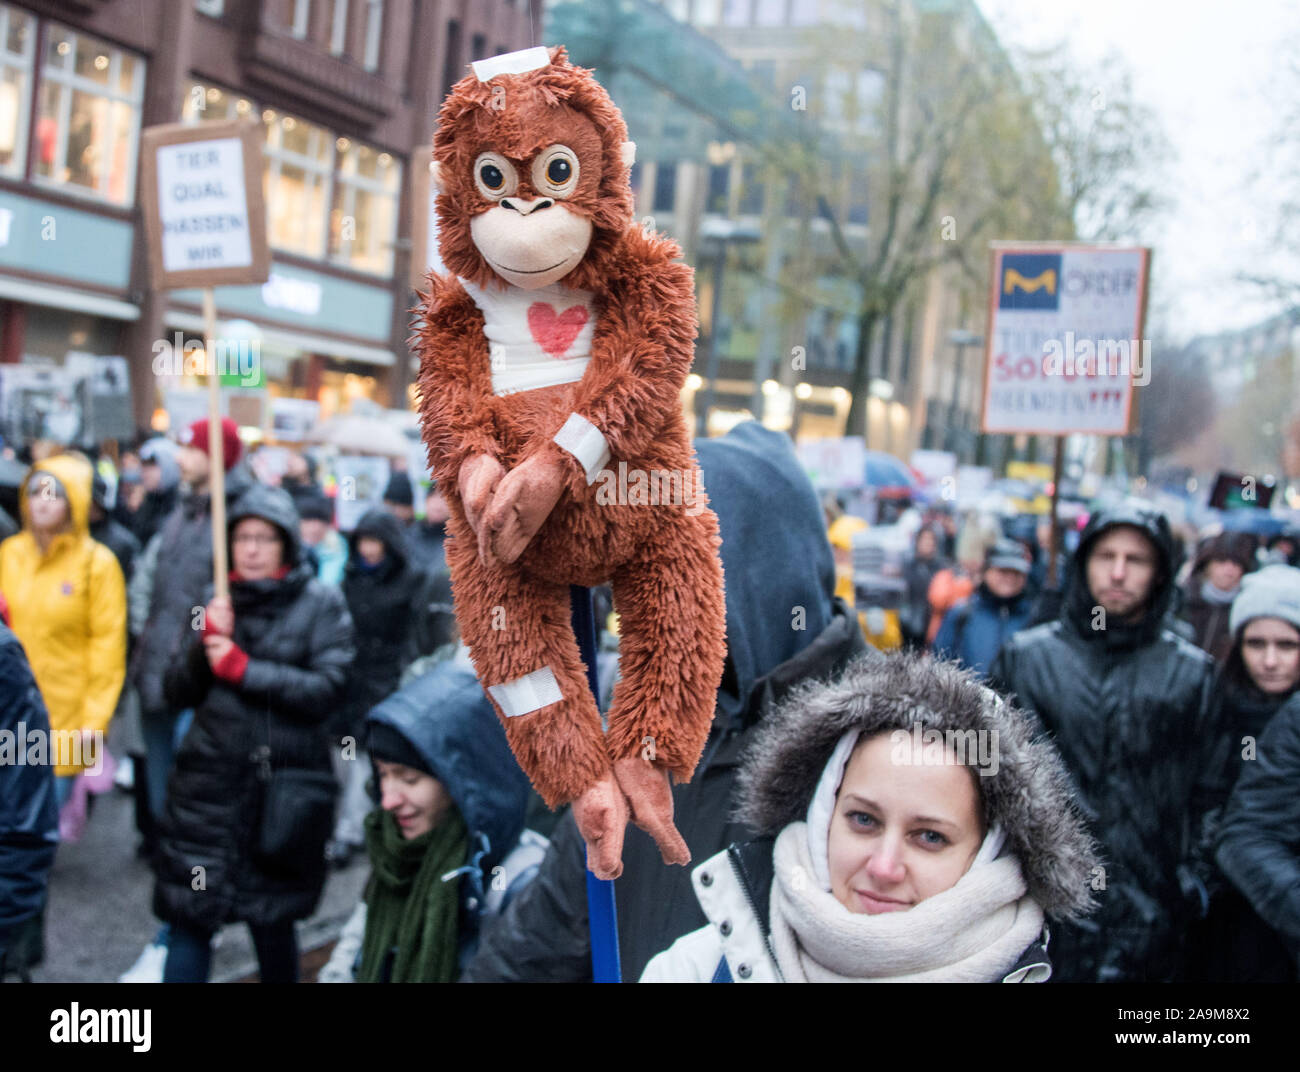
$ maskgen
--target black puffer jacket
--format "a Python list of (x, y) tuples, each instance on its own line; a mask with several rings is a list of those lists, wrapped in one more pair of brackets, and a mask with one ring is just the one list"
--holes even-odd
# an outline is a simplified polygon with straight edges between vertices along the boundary
[[(867, 646), (851, 611), (842, 600), (833, 599), (834, 569), (819, 503), (785, 435), (746, 421), (722, 437), (695, 444), (711, 507), (719, 518), (726, 585), (727, 657), (713, 725), (693, 780), (673, 787), (675, 822), (696, 862), (754, 834), (731, 816), (736, 774), (752, 726), (799, 681), (835, 675)], [(591, 981), (592, 975), (583, 843), (569, 811), (556, 827), (536, 881), (523, 890), (484, 939), (465, 981)], [(622, 971), (625, 980), (638, 979), (650, 959), (678, 937), (706, 923), (692, 888), (688, 868), (665, 866), (650, 836), (629, 824), (623, 851), (624, 872), (615, 884)], [(791, 628), (793, 608), (801, 608), (803, 629)], [(774, 518), (772, 503), (780, 503), (780, 520)]]
[[(325, 876), (323, 848), (333, 822), (329, 813), (300, 831), (308, 866), (291, 872), (252, 855), (264, 798), (264, 770), (331, 772), (329, 745), (323, 722), (340, 699), (354, 654), (352, 624), (340, 592), (315, 580), (299, 552), (297, 514), (285, 492), (258, 485), (246, 492), (230, 517), (231, 526), (244, 517), (259, 517), (276, 525), (286, 537), (288, 573), (283, 579), (231, 583), (235, 643), (250, 657), (240, 685), (232, 685), (212, 675), (199, 634), (192, 634), (185, 656), (168, 670), (165, 681), (167, 701), (176, 708), (195, 707), (195, 719), (178, 752), (168, 787), (153, 908), (160, 918), (209, 930), (234, 920), (260, 925), (309, 916), (319, 899)], [(270, 762), (264, 767), (258, 752), (268, 746)], [(203, 889), (193, 888), (201, 873)]]
[[(365, 513), (349, 536), (349, 556), (341, 586), (355, 627), (357, 656), (349, 682), (341, 721), (355, 731), (368, 710), (397, 690), (403, 668), (415, 657), (413, 629), (423, 610), (420, 599), (427, 580), (409, 561), (407, 543), (399, 521), (385, 510), (377, 509)], [(366, 567), (356, 548), (363, 536), (380, 540), (386, 552), (383, 562), (373, 569)]]
[(1300, 792), (1300, 694), (1294, 694), (1272, 719), (1258, 743), (1256, 760), (1243, 763), (1243, 772), (1226, 808), (1217, 845), (1216, 858), (1225, 875), (1240, 889), (1260, 917), (1280, 935), (1293, 960), (1300, 960)]
[[(0, 978), (2, 978), (6, 951), (20, 926), (40, 911), (59, 838), (53, 767), (44, 763), (15, 763), (11, 760), (0, 765)], [(11, 737), (13, 749), (24, 756), (32, 738), (50, 733), (48, 715), (21, 643), (10, 629), (0, 621), (0, 730)]]
[[(160, 543), (152, 582), (147, 622), (134, 647), (129, 678), (138, 690), (143, 714), (164, 712), (169, 708), (163, 693), (163, 677), (168, 668), (176, 663), (183, 643), (190, 636), (193, 608), (201, 603), (206, 586), (210, 584), (213, 570), (210, 501), (209, 492), (187, 495), (163, 523), (157, 535)], [(225, 495), (228, 515), (241, 495), (254, 483), (242, 463), (225, 474)]]
[[(1172, 594), (1173, 541), (1167, 521), (1161, 515), (1135, 506), (1097, 513), (1083, 533), (1059, 620), (1017, 634), (1003, 648), (991, 669), (991, 682), (1036, 716), (1051, 735), (1075, 783), (1078, 799), (1103, 850), (1105, 869), (1096, 881), (1100, 910), (1094, 918), (1054, 930), (1054, 957), (1063, 967), (1057, 978), (1066, 981), (1169, 980), (1181, 975), (1180, 942), (1191, 920), (1204, 912), (1211, 871), (1204, 819), (1221, 778), (1214, 769), (1219, 754), (1210, 657), (1168, 629), (1164, 620)], [(1092, 545), (1101, 534), (1121, 524), (1142, 530), (1157, 548), (1159, 563), (1152, 600), (1140, 621), (1093, 629), (1094, 603), (1086, 582), (1086, 565)]]

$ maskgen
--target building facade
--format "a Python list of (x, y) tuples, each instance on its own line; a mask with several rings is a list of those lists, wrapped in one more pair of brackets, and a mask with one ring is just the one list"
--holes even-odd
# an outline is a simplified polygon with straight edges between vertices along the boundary
[(0, 5), (0, 363), (61, 370), (84, 355), (125, 357), (135, 425), (161, 427), (184, 406), (170, 403), (203, 383), (163, 359), (201, 334), (201, 295), (196, 291), (159, 292), (150, 289), (137, 191), (141, 129), (160, 124), (246, 117), (260, 122), (264, 135), (264, 189), (273, 267), (266, 285), (216, 288), (218, 319), (251, 321), (261, 354), (261, 375), (247, 391), (263, 399), (294, 398), (319, 403), (323, 414), (345, 409), (358, 397), (404, 408), (414, 372), (407, 345), (415, 290), (429, 264), (429, 154), (437, 110), (445, 93), (475, 59), (540, 43), (541, 0), (1, 0)]

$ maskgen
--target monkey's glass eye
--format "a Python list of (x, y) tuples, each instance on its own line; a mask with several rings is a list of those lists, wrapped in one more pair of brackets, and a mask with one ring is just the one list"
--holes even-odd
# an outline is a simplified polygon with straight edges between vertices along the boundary
[(577, 186), (579, 167), (577, 155), (565, 145), (553, 145), (542, 151), (534, 161), (532, 169), (533, 184), (538, 192), (555, 196), (563, 196), (572, 192)]
[(517, 176), (513, 165), (500, 153), (486, 152), (479, 155), (474, 164), (474, 181), (479, 192), (483, 197), (495, 201), (502, 197), (514, 194), (517, 188)]

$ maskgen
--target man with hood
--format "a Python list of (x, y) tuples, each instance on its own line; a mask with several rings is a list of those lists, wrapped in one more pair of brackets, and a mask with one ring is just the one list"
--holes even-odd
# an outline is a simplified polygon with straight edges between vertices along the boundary
[[(711, 507), (719, 519), (726, 590), (727, 655), (712, 728), (699, 764), (690, 782), (673, 786), (674, 820), (694, 859), (704, 859), (754, 833), (732, 818), (736, 774), (750, 731), (793, 686), (806, 679), (831, 677), (867, 648), (851, 608), (834, 596), (834, 564), (817, 496), (799, 464), (787, 435), (744, 421), (724, 437), (696, 442), (695, 449)], [(536, 882), (529, 884), (484, 938), (466, 981), (591, 981), (591, 960), (583, 842), (569, 811), (559, 820)], [(665, 867), (651, 837), (629, 825), (623, 851), (624, 872), (615, 883), (623, 978), (638, 979), (649, 960), (675, 939), (705, 923), (686, 868)]]
[[(531, 788), (509, 749), (504, 731), (478, 681), (466, 647), (460, 646), (452, 658), (438, 663), (375, 707), (366, 718), (367, 749), (375, 767), (374, 783), (379, 804), (366, 818), (366, 840), (373, 871), (363, 901), (349, 921), (318, 982), (450, 982), (460, 976), (475, 949), (481, 929), (504, 909), (535, 874), (547, 842), (523, 826)], [(370, 763), (359, 757), (354, 764), (369, 771)], [(441, 881), (448, 874), (458, 875), (458, 882)]]
[(1002, 648), (989, 674), (994, 684), (1036, 717), (1052, 738), (1074, 780), (1077, 798), (1102, 848), (1105, 864), (1092, 878), (1101, 909), (1095, 919), (1053, 930), (1054, 956), (1060, 981), (1170, 981), (1183, 971), (1180, 945), (1190, 924), (1205, 914), (1212, 868), (1205, 813), (1218, 780), (1213, 769), (1218, 736), (1213, 698), (1213, 663), (1206, 654), (1170, 629), (1165, 619), (1174, 591), (1174, 544), (1167, 518), (1142, 504), (1125, 504), (1093, 515), (1082, 535), (1058, 620), (1018, 633)]
[[(347, 691), (335, 726), (338, 736), (360, 740), (366, 713), (398, 689), (403, 668), (415, 658), (413, 632), (421, 610), (420, 599), (424, 584), (423, 576), (409, 563), (407, 544), (399, 521), (385, 509), (373, 509), (364, 514), (349, 536), (349, 554), (341, 585), (356, 632), (357, 657), (349, 677)], [(355, 762), (344, 765), (345, 783), (337, 826), (326, 855), (339, 867), (363, 847), (364, 835), (362, 823), (369, 808), (361, 766)]]
[(1240, 592), (1243, 577), (1252, 571), (1255, 566), (1253, 540), (1245, 534), (1223, 532), (1202, 541), (1185, 588), (1183, 605), (1179, 613), (1180, 618), (1191, 626), (1195, 643), (1221, 664), (1232, 648), (1232, 637), (1229, 627), (1230, 608)]

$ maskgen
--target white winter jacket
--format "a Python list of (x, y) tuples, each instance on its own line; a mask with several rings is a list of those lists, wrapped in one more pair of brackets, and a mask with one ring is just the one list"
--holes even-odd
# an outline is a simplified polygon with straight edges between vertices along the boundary
[[(681, 938), (650, 960), (639, 982), (784, 982), (769, 941), (768, 903), (773, 872), (771, 839), (762, 839), (739, 846), (734, 845), (703, 862), (692, 872), (691, 880), (698, 901), (709, 923)], [(1002, 982), (1044, 982), (1051, 976), (1051, 965), (1045, 953), (1049, 935), (1045, 927), (1041, 941), (1029, 947)]]

